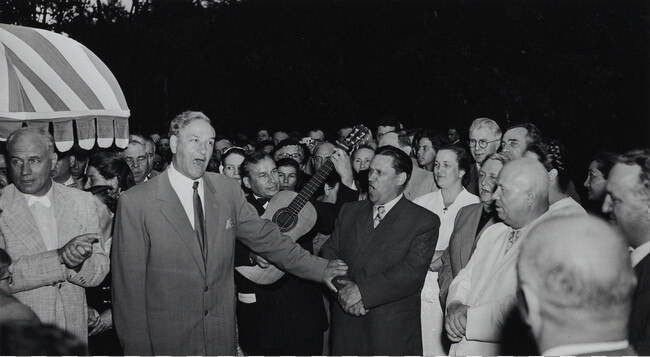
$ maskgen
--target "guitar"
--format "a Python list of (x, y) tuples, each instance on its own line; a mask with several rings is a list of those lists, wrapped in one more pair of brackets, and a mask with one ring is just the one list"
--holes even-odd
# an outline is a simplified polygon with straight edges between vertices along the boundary
[[(332, 161), (328, 159), (298, 193), (291, 191), (280, 191), (270, 200), (266, 210), (261, 218), (269, 220), (277, 224), (281, 232), (290, 237), (294, 242), (299, 238), (310, 231), (316, 222), (317, 214), (315, 209), (309, 201), (316, 191), (323, 183), (334, 168)], [(253, 282), (262, 285), (268, 285), (278, 281), (285, 273), (274, 265), (270, 264), (266, 269), (258, 266), (242, 266), (234, 268), (242, 275)], [(349, 154), (357, 147), (366, 143), (370, 137), (370, 131), (362, 125), (357, 125), (342, 142), (336, 142), (337, 146), (344, 150)]]

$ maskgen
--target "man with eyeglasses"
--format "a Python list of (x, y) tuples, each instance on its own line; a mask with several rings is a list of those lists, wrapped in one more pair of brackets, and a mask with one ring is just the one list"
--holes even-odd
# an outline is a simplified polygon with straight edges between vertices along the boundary
[(147, 181), (147, 175), (150, 171), (149, 159), (146, 150), (145, 142), (138, 135), (129, 135), (129, 142), (126, 149), (120, 153), (129, 166), (133, 174), (136, 185), (140, 184)]
[(471, 167), (470, 174), (470, 179), (466, 188), (468, 192), (476, 195), (480, 195), (478, 184), (478, 178), (481, 167), (488, 157), (496, 152), (499, 147), (501, 136), (501, 130), (499, 126), (494, 120), (487, 118), (477, 118), (472, 123), (469, 130), (469, 139), (468, 144), (473, 158), (476, 164)]
[(0, 248), (0, 322), (21, 320), (22, 321), (31, 321), (40, 322), (40, 320), (36, 314), (27, 306), (18, 301), (11, 293), (10, 285), (12, 284), (12, 275), (8, 268), (12, 262), (11, 258), (4, 249)]

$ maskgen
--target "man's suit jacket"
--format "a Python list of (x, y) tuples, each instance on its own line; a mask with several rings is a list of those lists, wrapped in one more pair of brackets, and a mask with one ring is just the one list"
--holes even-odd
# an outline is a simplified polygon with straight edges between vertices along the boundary
[(411, 177), (405, 188), (404, 192), (404, 196), (408, 199), (412, 201), (416, 198), (428, 193), (437, 191), (439, 189), (436, 184), (434, 179), (433, 172), (427, 171), (416, 166), (414, 166), (412, 172)]
[(356, 317), (346, 314), (337, 303), (333, 303), (331, 314), (332, 355), (422, 355), (422, 341), (420, 321), (420, 292), (436, 246), (440, 221), (436, 215), (403, 197), (386, 215), (377, 227), (373, 229), (373, 205), (367, 200), (348, 203), (343, 206), (337, 220), (333, 234), (321, 249), (322, 256), (329, 259), (341, 259), (349, 265), (348, 276), (358, 285), (365, 308), (370, 310), (364, 317)]
[(275, 224), (261, 220), (256, 211), (246, 200), (241, 189), (235, 181), (219, 174), (207, 173), (203, 176), (206, 232), (206, 258), (205, 262), (194, 230), (169, 179), (168, 172), (155, 177), (146, 183), (134, 187), (123, 193), (118, 202), (112, 254), (113, 315), (116, 330), (126, 355), (236, 355), (235, 319), (234, 252), (236, 238), (283, 269), (304, 278), (320, 282), (328, 262), (311, 255), (281, 233)]
[(475, 251), (466, 267), (461, 270), (450, 286), (447, 301), (447, 306), (455, 302), (469, 306), (467, 317), (466, 334), (460, 342), (452, 345), (450, 354), (459, 355), (483, 354), (490, 355), (496, 355), (500, 352), (498, 343), (502, 329), (511, 308), (515, 306), (516, 300), (517, 281), (516, 264), (522, 242), (525, 237), (521, 236), (505, 254), (508, 237), (506, 237), (511, 228), (502, 223), (498, 223), (489, 227), (484, 231)]
[[(57, 250), (47, 250), (30, 209), (24, 197), (13, 184), (4, 189), (0, 198), (0, 208), (3, 212), (0, 216), (0, 247), (6, 250), (12, 258), (13, 263), (10, 267), (14, 282), (11, 288), (15, 297), (33, 310), (44, 323), (53, 323), (74, 334), (83, 341), (87, 341), (87, 314), (85, 292), (84, 288), (98, 285), (107, 273), (109, 268), (109, 259), (100, 242), (93, 245), (93, 253), (83, 264), (78, 273), (59, 262)], [(62, 247), (72, 238), (85, 233), (101, 233), (95, 207), (95, 202), (91, 194), (53, 182), (53, 205), (58, 237), (58, 246)]]
[(468, 183), (465, 188), (467, 191), (477, 196), (480, 196), (479, 191), (478, 183), (479, 177), (479, 169), (476, 164), (477, 163), (472, 162), (472, 163), (469, 174), (469, 179)]
[(634, 294), (632, 310), (629, 325), (629, 341), (640, 355), (650, 355), (650, 253), (634, 267), (637, 278), (637, 286)]
[[(460, 209), (456, 217), (449, 245), (441, 257), (442, 262), (442, 266), (439, 271), (438, 282), (440, 289), (440, 301), (444, 308), (449, 287), (453, 279), (467, 264), (475, 249), (481, 234), (476, 233), (483, 210), (483, 203), (471, 204)], [(482, 229), (481, 232), (496, 222), (496, 219), (491, 218)]]
[[(278, 282), (268, 285), (259, 285), (252, 282), (236, 271), (235, 278), (238, 294), (243, 295), (237, 302), (237, 321), (239, 329), (239, 339), (240, 345), (245, 352), (252, 348), (253, 350), (286, 348), (312, 337), (319, 336), (327, 329), (328, 323), (322, 296), (323, 292), (321, 284), (296, 277), (290, 274), (285, 274)], [(307, 233), (296, 241), (305, 249), (313, 254), (313, 245), (312, 240), (315, 235), (315, 229), (313, 234)], [(247, 259), (251, 251), (241, 243), (237, 242), (236, 247), (237, 254)], [(256, 201), (253, 195), (248, 195), (247, 199), (256, 209), (260, 216), (264, 211), (264, 207)]]

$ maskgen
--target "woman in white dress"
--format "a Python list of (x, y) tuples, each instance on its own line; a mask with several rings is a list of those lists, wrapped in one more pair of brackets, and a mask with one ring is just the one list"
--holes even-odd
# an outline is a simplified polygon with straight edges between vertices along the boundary
[(457, 213), (462, 207), (479, 202), (479, 198), (465, 190), (463, 186), (468, 182), (471, 162), (467, 150), (459, 146), (448, 146), (440, 149), (436, 155), (434, 167), (434, 176), (439, 187), (439, 191), (426, 194), (415, 199), (413, 202), (437, 214), (441, 223), (435, 253), (421, 294), (422, 306), (421, 311), (423, 350), (423, 355), (446, 355), (447, 353), (442, 343), (444, 331), (444, 315), (439, 301), (438, 270), (441, 265), (440, 257), (448, 245)]

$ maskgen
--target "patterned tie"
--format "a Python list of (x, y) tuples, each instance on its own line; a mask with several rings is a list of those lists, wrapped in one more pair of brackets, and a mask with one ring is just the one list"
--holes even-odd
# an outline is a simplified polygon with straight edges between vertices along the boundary
[(513, 229), (510, 234), (506, 248), (505, 253), (509, 252), (508, 251), (514, 244), (519, 238), (521, 234), (521, 231)]
[(383, 218), (385, 214), (385, 207), (383, 206), (378, 206), (377, 209), (377, 214), (374, 218), (373, 221), (373, 225), (375, 229)]
[(193, 187), (193, 196), (194, 218), (194, 225), (195, 231), (197, 235), (198, 240), (201, 251), (205, 259), (205, 233), (203, 209), (201, 199), (198, 192), (198, 188), (199, 182), (194, 180)]

